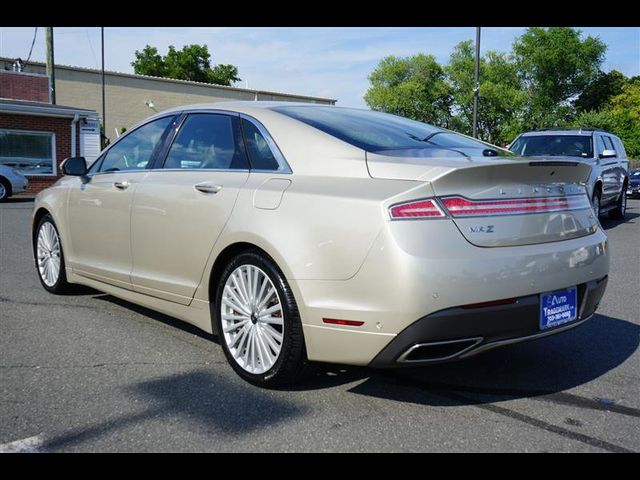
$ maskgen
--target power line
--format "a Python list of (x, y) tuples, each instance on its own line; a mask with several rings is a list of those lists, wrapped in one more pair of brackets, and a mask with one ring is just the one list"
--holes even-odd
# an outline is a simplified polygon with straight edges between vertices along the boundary
[(25, 63), (26, 64), (28, 63), (31, 57), (38, 31), (38, 27), (35, 27), (34, 35), (33, 38), (31, 46), (27, 59)]

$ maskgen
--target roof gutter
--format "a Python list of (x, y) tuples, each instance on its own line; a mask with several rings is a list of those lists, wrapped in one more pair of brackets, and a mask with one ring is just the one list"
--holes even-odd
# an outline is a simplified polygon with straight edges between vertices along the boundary
[(68, 118), (73, 118), (77, 115), (80, 115), (88, 117), (96, 116), (98, 114), (89, 110), (73, 109), (65, 109), (57, 108), (54, 106), (35, 106), (27, 105), (5, 104), (0, 103), (0, 113), (8, 113), (26, 115), (36, 115), (49, 117)]

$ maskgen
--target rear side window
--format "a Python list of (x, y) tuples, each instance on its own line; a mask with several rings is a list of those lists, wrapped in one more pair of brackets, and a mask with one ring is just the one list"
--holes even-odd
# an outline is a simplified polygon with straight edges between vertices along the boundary
[(616, 137), (612, 137), (617, 155), (620, 158), (627, 158), (626, 150), (625, 149), (623, 143), (620, 139)]
[(112, 146), (107, 152), (99, 168), (99, 172), (108, 172), (125, 171), (145, 169), (151, 160), (154, 151), (158, 146), (166, 129), (176, 116), (169, 116), (158, 119), (140, 127), (128, 134)]
[(238, 117), (219, 114), (190, 114), (185, 120), (171, 146), (164, 164), (163, 169), (214, 169), (223, 170), (248, 168), (246, 157), (239, 145), (241, 135)]
[(605, 144), (606, 148), (607, 149), (611, 150), (615, 150), (615, 148), (611, 139), (609, 136), (605, 136), (604, 139)]
[(261, 170), (276, 171), (284, 169), (284, 165), (280, 165), (270, 147), (268, 142), (262, 134), (254, 124), (246, 119), (241, 119), (245, 142), (252, 169), (257, 170)]

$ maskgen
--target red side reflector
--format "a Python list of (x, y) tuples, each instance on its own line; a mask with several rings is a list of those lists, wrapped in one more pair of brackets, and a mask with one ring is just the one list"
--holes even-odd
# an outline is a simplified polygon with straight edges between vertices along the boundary
[(467, 309), (481, 308), (495, 306), (510, 304), (513, 304), (517, 302), (517, 298), (508, 298), (510, 299), (505, 299), (480, 303), (464, 305), (462, 308)]
[(359, 321), (347, 320), (339, 319), (323, 318), (323, 322), (327, 324), (333, 324), (349, 326), (360, 326), (364, 324), (364, 321)]
[(591, 208), (587, 195), (569, 195), (560, 196), (533, 198), (486, 200), (471, 200), (459, 196), (445, 197), (440, 199), (447, 210), (453, 217), (466, 217), (521, 214), (565, 211)]
[(446, 216), (434, 200), (430, 199), (423, 199), (421, 200), (413, 201), (392, 206), (389, 209), (391, 219), (408, 219), (431, 218), (442, 218)]

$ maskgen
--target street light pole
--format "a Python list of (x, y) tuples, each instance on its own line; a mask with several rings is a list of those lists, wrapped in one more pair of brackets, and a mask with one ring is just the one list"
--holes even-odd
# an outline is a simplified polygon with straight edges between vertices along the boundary
[(50, 84), (50, 99), (52, 104), (56, 104), (55, 79), (54, 49), (53, 27), (46, 27), (46, 73), (49, 78)]
[(478, 112), (479, 88), (479, 73), (480, 51), (480, 43), (481, 27), (476, 27), (475, 58), (475, 80), (473, 94), (474, 92), (473, 103), (473, 137), (478, 138), (477, 130)]
[(105, 144), (104, 138), (106, 135), (106, 114), (105, 91), (105, 87), (104, 52), (104, 27), (101, 27), (101, 83), (102, 105), (102, 116), (103, 128), (101, 134), (101, 144), (104, 149)]

